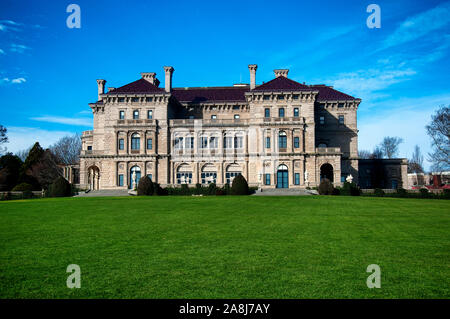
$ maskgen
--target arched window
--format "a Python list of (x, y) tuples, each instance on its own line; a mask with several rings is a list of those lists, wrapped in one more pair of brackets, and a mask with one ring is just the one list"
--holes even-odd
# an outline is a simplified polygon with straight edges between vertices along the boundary
[(241, 167), (237, 164), (231, 164), (227, 167), (226, 172), (226, 183), (231, 184), (232, 184), (233, 179), (237, 176), (241, 174)]
[(131, 149), (134, 150), (139, 150), (140, 148), (140, 138), (139, 134), (135, 133), (134, 133), (131, 138)]
[(177, 184), (191, 184), (192, 182), (192, 171), (191, 167), (187, 164), (182, 164), (178, 167), (176, 176), (177, 182)]
[(205, 184), (216, 183), (217, 173), (216, 167), (215, 166), (211, 164), (206, 164), (202, 169), (201, 176), (201, 180), (202, 184)]
[(279, 148), (286, 148), (287, 146), (287, 137), (286, 132), (282, 131), (281, 131), (279, 133)]
[(130, 188), (137, 187), (138, 184), (141, 177), (141, 170), (139, 166), (135, 165), (130, 170), (130, 181), (129, 186)]

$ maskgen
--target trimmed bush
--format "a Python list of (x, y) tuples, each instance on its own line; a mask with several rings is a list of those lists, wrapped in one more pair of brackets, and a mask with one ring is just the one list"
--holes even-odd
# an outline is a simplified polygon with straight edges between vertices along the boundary
[(450, 189), (443, 189), (443, 194), (442, 192), (443, 198), (448, 199), (450, 199)]
[(240, 174), (233, 179), (233, 180), (231, 188), (231, 194), (234, 195), (248, 195), (249, 193), (249, 189), (248, 184), (245, 178)]
[(52, 184), (50, 184), (48, 193), (50, 197), (67, 197), (72, 196), (72, 188), (69, 182), (64, 178), (60, 176), (54, 180)]
[(181, 185), (180, 194), (183, 195), (190, 195), (191, 193), (191, 192), (187, 184), (183, 184)]
[(406, 190), (403, 188), (399, 188), (398, 187), (397, 192), (398, 197), (407, 197), (407, 195), (408, 195)]
[(215, 195), (216, 193), (217, 188), (215, 183), (212, 183), (208, 185), (207, 191), (207, 195)]
[(318, 189), (319, 194), (322, 195), (331, 195), (333, 192), (334, 187), (329, 179), (324, 178), (320, 183)]
[(230, 195), (231, 193), (231, 189), (229, 183), (226, 183), (223, 187), (224, 196), (225, 195)]
[(382, 189), (378, 188), (377, 187), (374, 191), (374, 195), (378, 197), (382, 197), (386, 194), (385, 193)]
[(358, 186), (354, 183), (352, 183), (344, 182), (344, 184), (341, 190), (341, 195), (350, 196), (358, 196), (362, 193), (361, 192)]
[(429, 190), (426, 188), (422, 188), (419, 190), (420, 192), (421, 197), (426, 198), (428, 198), (430, 194), (429, 195)]
[(195, 195), (199, 195), (202, 194), (202, 185), (198, 183), (197, 183), (195, 187), (194, 193)]
[(14, 191), (20, 191), (24, 192), (27, 191), (31, 191), (33, 190), (33, 186), (31, 184), (25, 183), (21, 183), (17, 185), (11, 190)]
[(137, 189), (137, 195), (140, 196), (151, 196), (154, 194), (155, 188), (154, 190), (154, 185), (150, 178), (147, 176), (143, 176), (139, 181)]

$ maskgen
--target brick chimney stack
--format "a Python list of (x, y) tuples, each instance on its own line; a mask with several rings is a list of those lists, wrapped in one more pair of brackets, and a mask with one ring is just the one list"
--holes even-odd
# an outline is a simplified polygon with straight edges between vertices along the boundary
[(289, 69), (275, 69), (274, 71), (276, 79), (278, 77), (283, 76), (287, 78), (288, 76)]
[(101, 100), (101, 94), (104, 94), (105, 88), (106, 80), (102, 79), (97, 79), (96, 82), (97, 80), (98, 88), (98, 101)]
[(253, 64), (248, 65), (248, 66), (250, 73), (250, 89), (254, 89), (256, 86), (256, 74), (257, 66), (258, 65), (254, 64)]
[(165, 76), (165, 91), (167, 92), (171, 92), (172, 88), (172, 77), (174, 70), (175, 69), (171, 66), (164, 66)]

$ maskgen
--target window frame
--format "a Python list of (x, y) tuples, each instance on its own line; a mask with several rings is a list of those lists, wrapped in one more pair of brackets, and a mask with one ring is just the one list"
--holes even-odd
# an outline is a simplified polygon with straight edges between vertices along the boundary
[(285, 116), (285, 109), (284, 107), (280, 107), (278, 110), (278, 117), (280, 118), (284, 118)]
[[(139, 110), (133, 110), (133, 120), (138, 120), (139, 118)], [(136, 115), (137, 113), (137, 117)]]

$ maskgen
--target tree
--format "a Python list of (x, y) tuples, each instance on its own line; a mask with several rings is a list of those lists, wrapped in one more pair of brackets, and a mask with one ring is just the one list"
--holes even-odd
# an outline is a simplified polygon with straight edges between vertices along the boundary
[(408, 166), (408, 172), (411, 173), (423, 173), (423, 157), (421, 153), (420, 149), (418, 145), (416, 145), (414, 151), (412, 155), (412, 157), (409, 161)]
[(63, 164), (74, 164), (79, 162), (79, 157), (81, 149), (81, 140), (80, 135), (76, 134), (72, 136), (67, 136), (63, 137), (50, 147), (51, 152), (56, 156), (58, 163)]
[(431, 137), (432, 141), (432, 152), (428, 154), (428, 159), (432, 164), (433, 170), (438, 171), (450, 170), (450, 106), (441, 106), (432, 117), (431, 123), (426, 126), (427, 134)]
[(11, 190), (18, 183), (20, 171), (23, 164), (20, 158), (10, 153), (8, 153), (0, 158), (0, 191)]
[(155, 190), (154, 185), (150, 178), (147, 176), (143, 176), (139, 181), (137, 189), (137, 195), (141, 196), (146, 195), (146, 196), (150, 196), (154, 195)]
[(15, 155), (19, 157), (22, 161), (25, 161), (28, 156), (29, 153), (32, 147), (33, 146), (31, 146), (26, 149), (21, 150), (16, 152)]
[(381, 142), (379, 146), (381, 150), (384, 157), (386, 157), (390, 159), (396, 157), (398, 153), (399, 144), (403, 143), (403, 139), (398, 137), (384, 137), (383, 141)]
[(240, 174), (234, 178), (232, 183), (231, 190), (232, 195), (248, 195), (249, 193), (249, 189), (248, 184), (245, 178)]
[(0, 154), (2, 154), (6, 152), (6, 147), (2, 147), (1, 145), (4, 144), (8, 142), (7, 131), (6, 127), (5, 127), (1, 125), (0, 126)]
[(48, 194), (51, 197), (65, 197), (72, 196), (72, 189), (70, 184), (66, 179), (61, 176), (59, 176), (49, 185)]
[(370, 151), (366, 150), (359, 150), (358, 153), (358, 157), (362, 159), (370, 159), (372, 155), (372, 153)]
[(383, 151), (380, 146), (376, 146), (370, 157), (370, 159), (382, 159), (383, 157)]

